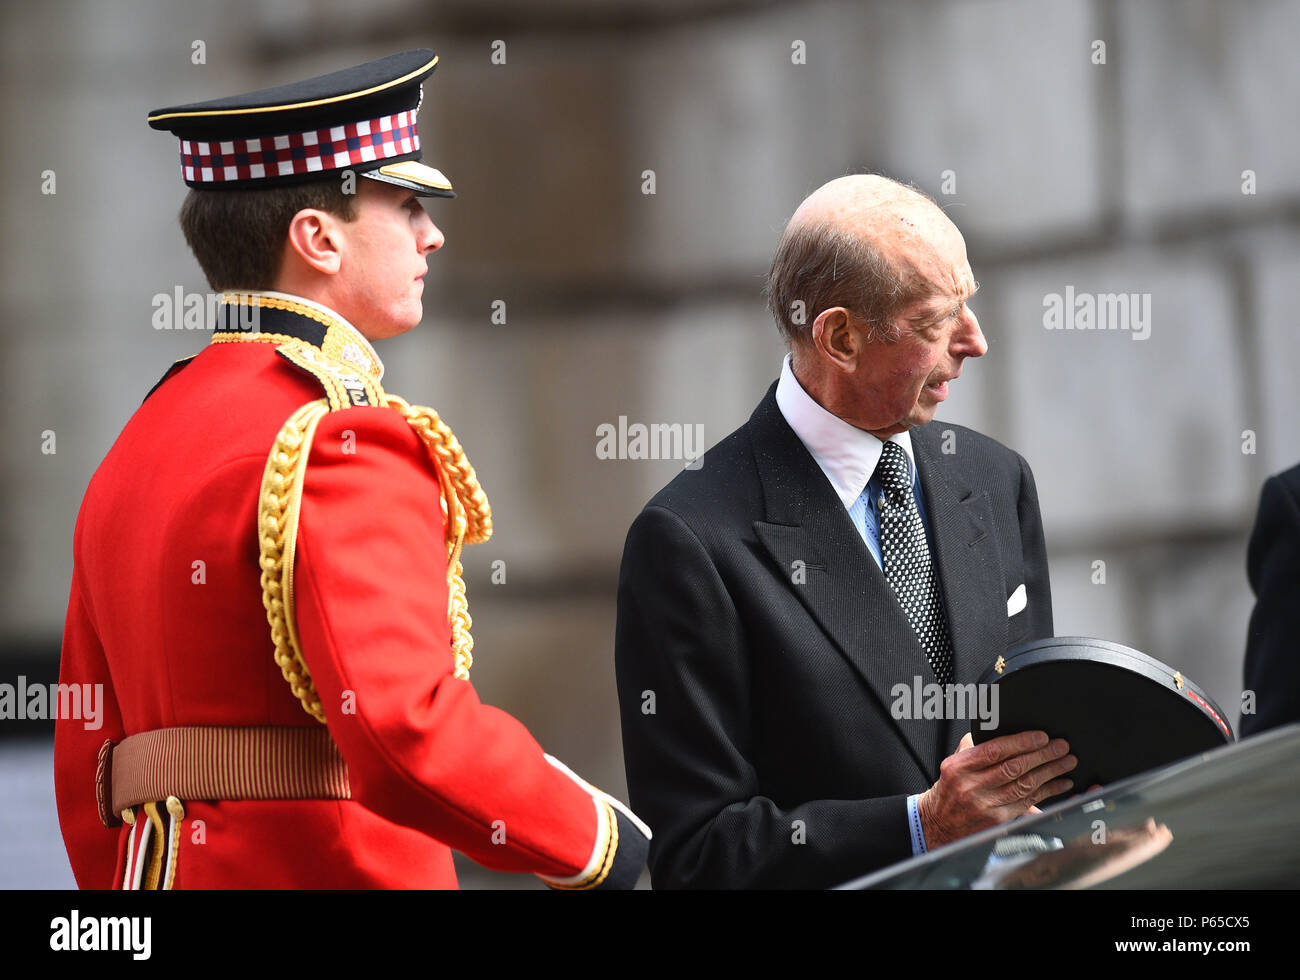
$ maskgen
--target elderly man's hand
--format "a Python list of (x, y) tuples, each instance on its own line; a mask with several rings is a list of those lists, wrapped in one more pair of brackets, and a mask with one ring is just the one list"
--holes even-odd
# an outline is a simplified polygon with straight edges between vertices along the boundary
[(969, 732), (963, 738), (956, 752), (941, 763), (939, 781), (918, 799), (918, 808), (927, 847), (931, 849), (988, 827), (1006, 822), (1027, 812), (1037, 812), (1036, 803), (1073, 788), (1072, 780), (1056, 778), (1076, 767), (1078, 758), (1068, 754), (1069, 744), (1063, 739), (1050, 740), (1044, 731), (1032, 731), (994, 738), (976, 747)]

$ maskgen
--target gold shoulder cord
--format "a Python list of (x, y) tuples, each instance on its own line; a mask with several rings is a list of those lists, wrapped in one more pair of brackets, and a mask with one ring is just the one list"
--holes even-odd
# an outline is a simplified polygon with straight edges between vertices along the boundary
[[(328, 400), (322, 399), (302, 405), (281, 428), (266, 463), (259, 500), (258, 529), (263, 597), (275, 650), (275, 659), (291, 689), (307, 713), (325, 724), (325, 714), (302, 654), (293, 611), (293, 565), (304, 475), (314, 433), (321, 418), (330, 410)], [(471, 465), (454, 434), (432, 408), (411, 405), (397, 395), (386, 394), (387, 405), (403, 415), (425, 444), (438, 476), (448, 552), (448, 616), (457, 678), (467, 680), (472, 662), (471, 620), (460, 558), (462, 546), (487, 541), (492, 533), (491, 508)]]

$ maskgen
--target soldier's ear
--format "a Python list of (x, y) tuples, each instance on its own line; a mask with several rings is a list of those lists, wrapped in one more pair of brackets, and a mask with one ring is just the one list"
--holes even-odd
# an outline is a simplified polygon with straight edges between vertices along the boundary
[(341, 267), (344, 239), (342, 222), (335, 216), (326, 211), (308, 208), (298, 211), (291, 220), (286, 239), (284, 260), (301, 263), (309, 269), (324, 275), (336, 275)]

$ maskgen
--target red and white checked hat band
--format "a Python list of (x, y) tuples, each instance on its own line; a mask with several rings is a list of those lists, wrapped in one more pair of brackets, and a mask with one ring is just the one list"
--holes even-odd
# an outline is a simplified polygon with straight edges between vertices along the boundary
[(373, 119), (301, 132), (255, 138), (215, 141), (181, 140), (180, 153), (184, 179), (188, 182), (215, 184), (336, 171), (352, 166), (418, 153), (420, 148), (415, 109)]

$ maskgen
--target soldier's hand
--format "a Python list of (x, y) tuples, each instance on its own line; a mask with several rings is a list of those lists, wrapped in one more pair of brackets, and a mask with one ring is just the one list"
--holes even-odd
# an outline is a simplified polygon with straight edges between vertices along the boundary
[(969, 732), (963, 738), (956, 752), (941, 762), (939, 781), (918, 799), (918, 809), (927, 845), (929, 849), (1036, 810), (1036, 803), (1074, 787), (1071, 779), (1058, 778), (1078, 765), (1065, 739), (1050, 740), (1044, 731), (1031, 731), (994, 738), (976, 747)]

